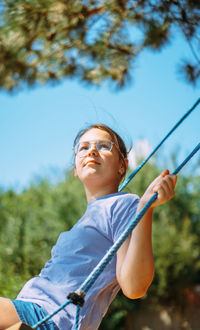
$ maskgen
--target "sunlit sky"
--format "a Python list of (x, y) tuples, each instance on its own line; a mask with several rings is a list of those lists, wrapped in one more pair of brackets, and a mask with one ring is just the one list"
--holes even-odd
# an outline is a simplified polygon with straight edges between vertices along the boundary
[[(132, 140), (133, 147), (137, 145), (138, 140), (144, 140), (144, 147), (147, 142), (151, 148), (155, 147), (158, 143), (187, 110), (191, 108), (200, 96), (200, 90), (189, 85), (181, 79), (177, 72), (177, 64), (182, 57), (190, 55), (188, 47), (181, 38), (174, 40), (172, 45), (165, 47), (162, 52), (154, 53), (147, 51), (138, 58), (132, 74), (133, 80), (129, 86), (120, 91), (114, 91), (106, 84), (98, 88), (85, 86), (74, 79), (65, 81), (56, 86), (38, 86), (33, 89), (26, 89), (13, 95), (4, 92), (0, 92), (0, 185), (6, 189), (10, 188), (19, 189), (26, 187), (37, 176), (45, 176), (51, 173), (60, 173), (71, 166), (73, 140), (78, 130), (87, 123), (102, 122), (117, 130), (128, 143)], [(200, 139), (200, 105), (196, 109), (169, 139), (158, 153), (158, 157), (169, 158), (172, 151), (180, 152), (182, 158), (196, 146)]]

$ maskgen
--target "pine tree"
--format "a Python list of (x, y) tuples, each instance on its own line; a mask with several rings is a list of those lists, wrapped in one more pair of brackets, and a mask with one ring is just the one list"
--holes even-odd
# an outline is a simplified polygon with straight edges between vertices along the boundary
[(199, 47), (200, 23), (200, 0), (166, 0), (162, 1), (148, 0), (43, 0), (1, 0), (0, 5), (0, 88), (11, 91), (41, 83), (57, 83), (66, 78), (75, 78), (82, 82), (97, 85), (106, 80), (112, 82), (119, 87), (123, 87), (130, 80), (135, 62), (138, 56), (144, 49), (159, 50), (172, 40), (174, 34), (180, 31), (191, 49), (191, 59), (182, 61), (181, 70), (188, 81), (195, 84), (200, 77), (200, 59), (198, 55)]

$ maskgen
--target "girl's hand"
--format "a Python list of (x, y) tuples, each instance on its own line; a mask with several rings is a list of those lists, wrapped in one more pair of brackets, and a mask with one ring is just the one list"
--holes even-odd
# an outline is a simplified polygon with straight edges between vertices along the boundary
[(175, 175), (171, 175), (168, 170), (165, 170), (152, 182), (145, 192), (141, 199), (142, 204), (146, 204), (151, 197), (152, 197), (154, 193), (158, 193), (157, 199), (155, 201), (151, 206), (152, 209), (156, 206), (163, 204), (169, 200), (174, 196), (174, 191), (176, 184), (177, 180), (177, 176)]

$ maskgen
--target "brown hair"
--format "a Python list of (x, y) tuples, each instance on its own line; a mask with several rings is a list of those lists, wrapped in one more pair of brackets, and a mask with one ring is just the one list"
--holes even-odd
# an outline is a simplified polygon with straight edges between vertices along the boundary
[(95, 128), (108, 132), (111, 137), (115, 143), (119, 151), (120, 157), (123, 158), (127, 158), (127, 153), (128, 155), (127, 149), (123, 140), (115, 131), (106, 125), (105, 125), (101, 123), (98, 123), (89, 125), (85, 128), (80, 130), (76, 136), (74, 140), (74, 142), (73, 146), (74, 148), (79, 141), (82, 136), (88, 131), (94, 128)]

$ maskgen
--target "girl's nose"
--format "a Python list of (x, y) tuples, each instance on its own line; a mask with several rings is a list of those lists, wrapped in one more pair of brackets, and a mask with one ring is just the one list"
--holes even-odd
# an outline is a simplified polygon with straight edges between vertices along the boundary
[(89, 149), (87, 154), (88, 156), (91, 155), (96, 155), (94, 156), (98, 155), (98, 151), (95, 144), (92, 144)]

